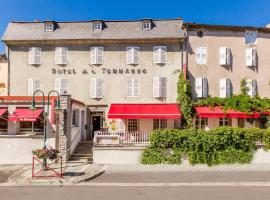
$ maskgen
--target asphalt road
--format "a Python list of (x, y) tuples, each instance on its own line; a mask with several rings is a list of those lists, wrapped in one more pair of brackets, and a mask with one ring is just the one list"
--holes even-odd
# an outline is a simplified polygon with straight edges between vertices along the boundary
[(37, 186), (31, 187), (0, 187), (0, 200), (46, 200), (50, 199), (61, 200), (140, 200), (150, 200), (218, 200), (266, 200), (270, 199), (270, 171), (257, 171), (221, 172), (210, 172), (146, 172), (106, 173), (88, 182), (78, 185), (67, 186), (41, 187)]

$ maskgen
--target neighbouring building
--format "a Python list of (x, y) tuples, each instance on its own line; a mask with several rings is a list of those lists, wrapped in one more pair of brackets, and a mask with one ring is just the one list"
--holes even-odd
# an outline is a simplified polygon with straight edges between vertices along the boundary
[(8, 87), (8, 64), (7, 59), (5, 54), (0, 54), (0, 96), (6, 96), (8, 91), (7, 89)]
[[(245, 78), (247, 86), (249, 89), (248, 95), (252, 97), (258, 95), (261, 97), (270, 97), (270, 78), (269, 74), (270, 58), (266, 55), (270, 54), (270, 50), (268, 47), (270, 44), (270, 29), (265, 27), (232, 26), (226, 25), (215, 25), (188, 23), (184, 23), (183, 28), (187, 34), (187, 41), (188, 45), (185, 63), (187, 63), (188, 77), (192, 84), (193, 99), (199, 99), (209, 97), (214, 97), (227, 98), (233, 95), (240, 93), (240, 81)], [(212, 128), (218, 126), (226, 125), (244, 127), (260, 127), (260, 113), (256, 113), (249, 115), (236, 111), (228, 110), (228, 114), (225, 114), (223, 110), (218, 107), (214, 108), (206, 107), (196, 107), (197, 116), (195, 120), (197, 128)]]

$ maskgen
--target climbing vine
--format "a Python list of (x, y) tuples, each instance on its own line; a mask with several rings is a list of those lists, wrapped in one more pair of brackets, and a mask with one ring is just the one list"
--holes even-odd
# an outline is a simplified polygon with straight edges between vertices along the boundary
[(193, 109), (191, 95), (191, 85), (189, 81), (184, 79), (184, 76), (182, 72), (181, 72), (179, 76), (179, 78), (177, 86), (177, 102), (179, 103), (182, 114), (183, 114), (182, 123), (184, 126), (189, 127), (193, 126)]
[(242, 79), (240, 81), (240, 86), (241, 94), (243, 95), (247, 95), (249, 91), (249, 87), (248, 89), (247, 84), (246, 78)]

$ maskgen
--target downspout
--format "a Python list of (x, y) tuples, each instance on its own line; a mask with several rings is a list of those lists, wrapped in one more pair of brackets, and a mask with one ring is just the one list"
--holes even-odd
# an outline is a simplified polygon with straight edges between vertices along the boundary
[(187, 81), (189, 77), (188, 76), (188, 39), (189, 41), (188, 32), (188, 23), (186, 26), (186, 32), (185, 43), (186, 49), (185, 47), (186, 51), (186, 75)]
[(10, 96), (10, 49), (9, 49), (8, 45), (6, 45), (7, 49), (7, 55), (8, 69), (8, 82), (7, 85), (8, 83), (7, 88), (7, 95)]

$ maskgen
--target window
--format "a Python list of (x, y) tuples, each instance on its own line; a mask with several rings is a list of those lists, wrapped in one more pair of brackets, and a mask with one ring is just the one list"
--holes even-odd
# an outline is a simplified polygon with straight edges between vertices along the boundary
[(59, 92), (60, 95), (65, 95), (69, 94), (70, 90), (69, 92), (69, 83), (67, 79), (61, 78), (56, 78), (55, 81), (55, 89), (58, 93)]
[(151, 20), (143, 20), (142, 22), (143, 30), (151, 30), (152, 26), (152, 24)]
[(94, 99), (98, 99), (103, 98), (103, 80), (99, 78), (92, 78), (90, 82), (90, 98)]
[(102, 26), (102, 21), (94, 21), (93, 24), (93, 30), (96, 31), (101, 31), (103, 27)]
[(165, 64), (167, 61), (167, 47), (165, 46), (154, 46), (153, 49), (153, 62), (156, 64)]
[(205, 129), (208, 125), (208, 118), (202, 118), (197, 115), (196, 116), (195, 121), (195, 125), (197, 129)]
[(232, 88), (230, 79), (224, 78), (222, 79), (220, 79), (219, 88), (220, 86), (220, 98), (227, 98), (232, 96)]
[(140, 49), (139, 47), (131, 46), (129, 47), (127, 47), (126, 50), (126, 62), (127, 64), (131, 64), (136, 65), (134, 64), (139, 64), (139, 49)]
[(33, 94), (36, 90), (40, 90), (41, 88), (41, 81), (37, 79), (33, 78), (29, 78), (28, 81), (28, 96), (32, 96)]
[(153, 119), (153, 130), (162, 129), (163, 129), (167, 128), (167, 119)]
[(153, 97), (156, 98), (166, 97), (167, 95), (167, 78), (165, 77), (154, 77), (153, 80)]
[(68, 63), (68, 48), (66, 47), (56, 47), (55, 52), (55, 63), (59, 65), (67, 65)]
[(90, 50), (90, 63), (93, 64), (99, 65), (103, 64), (103, 57), (104, 47), (91, 47)]
[(232, 124), (231, 118), (219, 118), (219, 126), (231, 126)]
[(239, 118), (238, 121), (238, 127), (240, 128), (244, 128), (245, 126), (245, 119), (241, 118)]
[(227, 66), (229, 66), (230, 65), (231, 55), (230, 49), (226, 47), (221, 47), (220, 50), (220, 65)]
[(196, 63), (200, 65), (202, 64), (202, 65), (207, 63), (207, 47), (197, 47), (196, 50)]
[(79, 125), (79, 110), (77, 109), (73, 110), (72, 111), (72, 126), (78, 127)]
[(127, 78), (126, 81), (126, 96), (129, 97), (138, 97), (140, 94), (140, 79), (138, 78)]
[(52, 22), (45, 22), (45, 32), (50, 32), (54, 31), (54, 23)]
[(32, 65), (40, 65), (41, 63), (41, 48), (36, 47), (33, 47), (29, 48), (29, 64)]
[(256, 80), (248, 79), (246, 81), (246, 86), (248, 89), (247, 94), (251, 97), (253, 98), (254, 97), (257, 95), (257, 84)]
[(37, 121), (33, 122), (25, 121), (21, 121), (20, 124), (20, 131), (31, 131), (40, 132), (44, 130), (44, 126), (43, 119), (38, 119)]
[(195, 86), (196, 98), (204, 98), (208, 97), (208, 82), (206, 78), (201, 77), (197, 77), (195, 80)]
[(247, 49), (246, 50), (246, 66), (249, 67), (254, 67), (256, 66), (257, 58), (257, 54), (255, 49), (249, 48)]
[(137, 119), (128, 119), (127, 122), (128, 132), (134, 132), (139, 131), (139, 120)]
[(8, 120), (3, 118), (6, 117), (7, 112), (6, 114), (4, 113), (5, 114), (1, 117), (0, 118), (0, 131), (7, 131), (8, 127)]
[(251, 45), (255, 45), (256, 43), (257, 37), (257, 33), (259, 32), (255, 31), (246, 31), (245, 34), (245, 44)]

